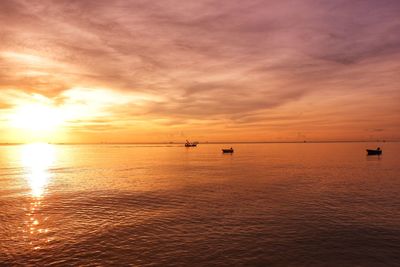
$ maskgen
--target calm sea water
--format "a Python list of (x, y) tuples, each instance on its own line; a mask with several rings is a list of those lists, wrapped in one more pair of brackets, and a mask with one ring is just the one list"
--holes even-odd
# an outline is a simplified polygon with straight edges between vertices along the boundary
[(185, 148), (181, 146), (97, 145), (44, 145), (0, 146), (0, 263), (4, 265), (84, 265), (185, 266), (400, 266), (400, 143), (384, 143), (382, 156), (366, 156), (365, 149), (377, 144), (356, 143), (308, 144), (248, 144), (234, 145), (234, 155), (222, 155), (222, 145), (200, 145), (196, 148)]

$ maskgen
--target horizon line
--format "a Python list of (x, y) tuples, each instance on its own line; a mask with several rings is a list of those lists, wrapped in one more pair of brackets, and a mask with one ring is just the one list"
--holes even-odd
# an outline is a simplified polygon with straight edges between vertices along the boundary
[[(291, 143), (363, 143), (374, 142), (393, 143), (400, 142), (400, 140), (319, 140), (321, 141), (315, 140), (304, 140), (302, 141), (230, 141), (232, 142), (226, 141), (212, 141), (198, 142), (198, 144), (277, 144), (282, 143), (280, 144)], [(169, 141), (165, 142), (91, 142), (30, 142), (8, 142), (0, 143), (0, 146), (15, 145), (23, 145), (35, 143), (44, 143), (58, 145), (156, 145), (171, 145), (176, 144), (178, 145), (185, 144), (185, 142), (180, 142)]]

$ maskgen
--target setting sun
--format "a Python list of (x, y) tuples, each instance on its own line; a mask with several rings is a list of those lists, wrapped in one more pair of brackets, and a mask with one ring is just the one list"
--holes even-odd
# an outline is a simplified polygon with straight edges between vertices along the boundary
[(10, 115), (10, 121), (12, 126), (23, 130), (35, 132), (45, 132), (54, 131), (58, 126), (62, 124), (63, 120), (59, 110), (53, 107), (39, 104), (30, 104), (17, 108), (14, 113)]

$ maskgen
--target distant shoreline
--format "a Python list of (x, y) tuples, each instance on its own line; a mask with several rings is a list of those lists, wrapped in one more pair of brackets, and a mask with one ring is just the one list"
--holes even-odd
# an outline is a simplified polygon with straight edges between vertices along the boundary
[[(370, 142), (377, 143), (396, 143), (400, 142), (400, 140), (384, 140), (386, 141), (380, 140), (346, 140), (342, 141), (338, 140), (327, 140), (325, 141), (252, 141), (235, 141), (229, 142), (225, 141), (211, 142), (199, 142), (200, 145), (215, 144), (300, 144), (331, 143), (372, 143)], [(62, 145), (182, 145), (186, 142), (124, 142), (120, 143), (116, 142), (99, 142), (97, 143), (49, 143), (47, 144)], [(0, 146), (9, 146), (31, 144), (29, 143), (0, 143)]]

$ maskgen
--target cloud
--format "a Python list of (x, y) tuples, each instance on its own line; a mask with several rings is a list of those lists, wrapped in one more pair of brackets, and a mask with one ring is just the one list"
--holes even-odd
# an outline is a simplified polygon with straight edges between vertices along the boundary
[[(107, 109), (115, 115), (114, 120), (126, 120), (161, 121), (170, 125), (180, 125), (196, 120), (228, 122), (239, 125), (246, 121), (261, 125), (269, 121), (267, 114), (288, 107), (283, 114), (276, 115), (276, 118), (296, 118), (298, 104), (309, 99), (317, 101), (329, 95), (347, 95), (353, 98), (352, 104), (357, 105), (362, 101), (372, 101), (370, 96), (378, 93), (391, 95), (386, 106), (391, 108), (400, 97), (398, 72), (400, 68), (400, 24), (398, 17), (400, 6), (399, 1), (256, 1), (246, 2), (235, 0), (226, 2), (216, 1), (111, 1), (102, 0), (74, 1), (14, 1), (4, 0), (0, 12), (0, 90), (19, 90), (27, 94), (41, 94), (61, 103), (70, 101), (70, 93), (76, 88), (104, 88), (123, 95), (146, 95), (146, 100), (138, 107), (134, 98), (128, 103), (115, 102)], [(370, 112), (366, 109), (358, 109), (365, 117)], [(6, 107), (12, 103), (4, 102), (0, 105)]]

